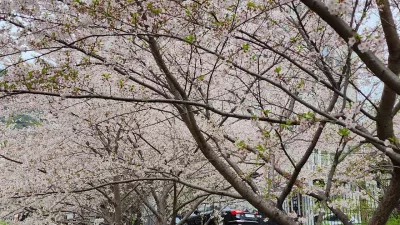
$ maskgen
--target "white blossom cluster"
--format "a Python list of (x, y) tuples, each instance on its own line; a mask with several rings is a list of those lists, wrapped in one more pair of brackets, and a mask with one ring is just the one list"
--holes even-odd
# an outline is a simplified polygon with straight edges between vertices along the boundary
[(337, 0), (329, 0), (326, 5), (327, 5), (329, 12), (333, 15), (339, 15), (343, 14), (348, 15), (346, 14), (351, 14), (353, 9), (352, 8), (352, 1), (350, 0), (343, 0), (345, 1)]

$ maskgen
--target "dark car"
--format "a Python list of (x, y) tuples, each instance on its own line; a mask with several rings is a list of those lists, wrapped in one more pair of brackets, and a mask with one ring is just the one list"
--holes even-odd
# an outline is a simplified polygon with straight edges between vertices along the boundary
[[(185, 225), (202, 225), (206, 223), (210, 218), (214, 210), (214, 207), (212, 206), (213, 205), (209, 206), (204, 205), (200, 207), (195, 211), (193, 213), (189, 218), (187, 218), (184, 224)], [(218, 223), (213, 219), (207, 224), (212, 225), (217, 225)]]
[(259, 223), (259, 216), (256, 214), (247, 211), (241, 210), (228, 210), (222, 212), (223, 224), (226, 225), (258, 225)]
[[(208, 225), (216, 225), (220, 224), (227, 225), (259, 225), (259, 217), (257, 214), (249, 212), (244, 210), (226, 209), (220, 210), (220, 218), (214, 218), (210, 219), (214, 211), (214, 207), (205, 207), (203, 211), (197, 210), (186, 220), (185, 225), (205, 225), (209, 220)], [(221, 219), (221, 221), (217, 220)]]

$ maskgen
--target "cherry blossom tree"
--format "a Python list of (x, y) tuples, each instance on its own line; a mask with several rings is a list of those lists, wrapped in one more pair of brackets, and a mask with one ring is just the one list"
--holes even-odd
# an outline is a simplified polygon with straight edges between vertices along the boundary
[[(103, 217), (110, 223), (122, 224), (132, 220), (129, 213), (138, 212), (142, 203), (154, 211), (161, 225), (172, 215), (186, 207), (198, 204), (212, 193), (217, 194), (216, 188), (226, 189), (223, 182), (216, 184), (212, 180), (220, 180), (201, 154), (187, 154), (186, 150), (193, 152), (196, 148), (189, 140), (185, 140), (185, 134), (177, 132), (177, 128), (173, 128), (173, 119), (169, 115), (164, 119), (160, 119), (163, 115), (156, 111), (157, 116), (150, 110), (139, 106), (133, 111), (120, 104), (114, 106), (97, 101), (85, 101), (86, 110), (76, 111), (75, 102), (62, 101), (60, 102), (49, 102), (49, 110), (33, 113), (42, 123), (30, 123), (24, 129), (18, 128), (12, 122), (4, 124), (3, 128), (5, 141), (2, 145), (3, 168), (10, 168), (2, 174), (6, 184), (2, 188), (4, 201), (1, 205), (9, 205), (2, 211), (6, 215), (22, 208), (26, 208), (53, 221), (62, 212), (94, 213)], [(29, 108), (38, 110), (37, 106), (24, 105), (19, 108), (9, 108), (2, 113), (7, 116), (15, 114), (14, 110), (28, 114)], [(164, 143), (148, 142), (161, 134), (172, 141)], [(42, 140), (57, 132), (59, 138), (53, 138), (51, 143)], [(88, 115), (93, 111), (94, 106), (97, 113), (106, 108), (102, 116)], [(148, 194), (153, 194), (157, 207), (148, 202)], [(214, 185), (214, 190), (208, 191), (208, 185)], [(183, 170), (189, 163), (192, 170)], [(197, 180), (187, 183), (193, 176)], [(174, 189), (174, 198), (170, 193)], [(160, 162), (157, 166), (154, 161)], [(31, 219), (26, 223), (32, 223)]]
[[(110, 223), (122, 224), (131, 221), (130, 213), (137, 211), (142, 203), (154, 211), (161, 225), (172, 215), (186, 207), (192, 208), (211, 193), (218, 194), (216, 188), (226, 189), (223, 182), (216, 184), (212, 180), (220, 180), (199, 152), (195, 154), (188, 154), (184, 150), (192, 152), (197, 148), (189, 140), (185, 140), (185, 134), (177, 132), (177, 128), (173, 128), (173, 118), (168, 115), (162, 120), (163, 114), (139, 106), (133, 111), (119, 103), (113, 107), (108, 103), (96, 101), (85, 101), (86, 110), (76, 111), (75, 102), (63, 101), (59, 102), (50, 102), (46, 112), (32, 113), (40, 119), (41, 123), (31, 123), (24, 130), (6, 122), (3, 127), (5, 140), (2, 146), (2, 157), (5, 161), (2, 167), (11, 168), (2, 174), (6, 184), (2, 188), (4, 200), (3, 205), (9, 205), (2, 212), (7, 215), (21, 208), (27, 208), (53, 221), (63, 212), (76, 212), (83, 214), (82, 209), (87, 214), (94, 213), (103, 217)], [(39, 106), (22, 105), (18, 108), (9, 108), (2, 113), (6, 116), (15, 114), (14, 110), (27, 113)], [(148, 142), (161, 134), (172, 141), (164, 143)], [(51, 143), (42, 140), (57, 132), (59, 138), (53, 138)], [(89, 114), (94, 111), (93, 106), (100, 112), (102, 108), (106, 110), (101, 116)], [(150, 203), (147, 194), (152, 194), (157, 204), (156, 208)], [(215, 185), (212, 191), (203, 188), (210, 185)], [(176, 185), (179, 193), (174, 188), (174, 197), (169, 193)], [(195, 177), (196, 181), (186, 183), (191, 177)], [(182, 170), (190, 164), (191, 170)], [(198, 182), (207, 184), (198, 186)], [(24, 141), (20, 143), (22, 135)], [(160, 162), (157, 166), (154, 161)], [(31, 219), (26, 223), (32, 223)]]
[[(37, 129), (29, 142), (38, 145), (26, 152), (17, 151), (28, 146), (19, 140), (17, 130), (4, 129), (4, 160), (21, 166), (21, 171), (13, 169), (6, 184), (17, 185), (20, 189), (7, 189), (5, 197), (43, 193), (43, 183), (47, 177), (49, 187), (55, 182), (62, 182), (54, 187), (64, 194), (86, 188), (92, 182), (106, 180), (113, 191), (113, 198), (118, 198), (118, 188), (123, 183), (149, 180), (168, 181), (152, 195), (162, 199), (155, 210), (160, 224), (165, 222), (166, 193), (178, 183), (207, 193), (245, 199), (271, 219), (283, 225), (299, 223), (283, 208), (283, 203), (294, 193), (301, 193), (314, 198), (323, 206), (328, 207), (345, 225), (352, 223), (335, 196), (349, 192), (343, 188), (343, 183), (361, 186), (360, 180), (372, 181), (378, 165), (389, 165), (390, 185), (385, 189), (369, 224), (385, 224), (400, 199), (398, 128), (397, 114), (400, 104), (396, 103), (400, 88), (399, 70), (400, 42), (397, 29), (399, 10), (398, 1), (326, 1), (312, 0), (290, 1), (225, 1), (99, 0), (49, 1), (1, 0), (1, 84), (2, 100), (16, 111), (23, 106), (35, 109), (41, 103), (46, 116), (60, 115), (53, 125), (59, 128), (51, 131), (46, 125)], [(334, 157), (329, 165), (316, 169), (308, 166), (316, 149), (328, 152)], [(24, 177), (27, 168), (43, 177), (42, 182)], [(195, 180), (193, 173), (207, 169), (207, 178)], [(70, 154), (79, 155), (83, 148), (87, 154), (65, 161)], [(312, 185), (315, 179), (325, 181), (323, 186)], [(56, 142), (66, 144), (48, 152)], [(176, 211), (176, 200), (172, 200), (172, 212)], [(85, 181), (76, 186), (75, 180)], [(24, 162), (14, 160), (25, 157)], [(76, 177), (77, 170), (83, 173)], [(152, 170), (157, 175), (149, 176)], [(21, 184), (29, 180), (29, 185)]]

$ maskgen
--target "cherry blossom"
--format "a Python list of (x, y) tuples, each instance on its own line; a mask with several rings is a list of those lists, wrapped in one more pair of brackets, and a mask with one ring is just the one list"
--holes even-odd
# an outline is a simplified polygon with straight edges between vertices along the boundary
[[(27, 224), (34, 218), (42, 224), (56, 219), (65, 211), (91, 211), (115, 224), (121, 225), (127, 217), (144, 209), (150, 210), (159, 225), (165, 225), (179, 207), (190, 212), (202, 201), (211, 201), (220, 197), (244, 199), (266, 215), (284, 225), (308, 221), (314, 216), (291, 212), (283, 206), (290, 201), (293, 194), (300, 194), (317, 202), (316, 210), (325, 210), (340, 215), (353, 205), (340, 197), (354, 194), (378, 205), (369, 223), (384, 224), (398, 199), (399, 154), (396, 145), (400, 122), (396, 97), (400, 92), (396, 66), (397, 41), (398, 12), (383, 4), (383, 11), (367, 1), (295, 1), (113, 1), (50, 1), (2, 0), (0, 4), (1, 17), (0, 53), (0, 87), (2, 108), (0, 115), (2, 184), (0, 201), (2, 217), (28, 206), (34, 213)], [(392, 180), (391, 188), (377, 190), (384, 200), (367, 196), (374, 188), (367, 186), (362, 191), (359, 180), (376, 187), (382, 177)], [(395, 201), (390, 208), (383, 204), (387, 201)], [(389, 26), (384, 25), (389, 19), (395, 21)], [(138, 209), (129, 210), (133, 203)], [(297, 214), (304, 216), (296, 222)], [(378, 176), (376, 171), (385, 171)]]

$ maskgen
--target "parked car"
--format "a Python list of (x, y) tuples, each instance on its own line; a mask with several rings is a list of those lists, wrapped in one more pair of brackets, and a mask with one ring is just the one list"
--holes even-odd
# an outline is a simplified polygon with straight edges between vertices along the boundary
[[(219, 217), (212, 218), (208, 224), (211, 225), (216, 225), (220, 224), (227, 225), (259, 225), (259, 216), (255, 213), (253, 213), (247, 210), (243, 210), (231, 209), (227, 207), (221, 210), (215, 209), (219, 211)], [(186, 220), (185, 225), (204, 225), (211, 217), (214, 212), (214, 207), (210, 206), (206, 206), (198, 209)], [(222, 221), (217, 221), (220, 219)]]
[(259, 223), (259, 217), (257, 214), (242, 210), (228, 210), (222, 212), (223, 224), (226, 225), (258, 225)]
[[(206, 223), (210, 218), (214, 210), (214, 206), (210, 205), (202, 205), (189, 216), (186, 220), (184, 224), (185, 225), (202, 225)], [(216, 223), (215, 220), (209, 222), (209, 225), (217, 225), (217, 221)]]

